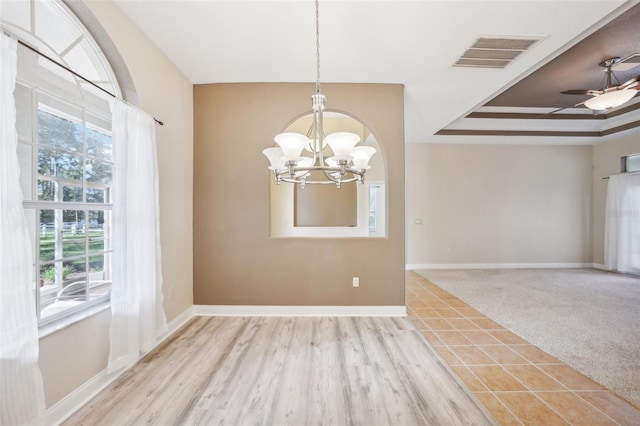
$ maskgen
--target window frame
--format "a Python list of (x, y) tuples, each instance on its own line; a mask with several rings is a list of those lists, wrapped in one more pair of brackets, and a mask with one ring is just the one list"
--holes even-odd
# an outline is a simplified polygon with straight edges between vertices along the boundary
[[(19, 8), (8, 14), (3, 14), (0, 24), (1, 29), (33, 47), (37, 51), (43, 52), (57, 62), (72, 69), (65, 55), (81, 44), (86, 44), (85, 53), (91, 64), (103, 80), (92, 82), (102, 87), (107, 87), (113, 96), (137, 103), (137, 97), (132, 78), (124, 61), (113, 42), (89, 9), (81, 2), (67, 3), (63, 0), (33, 0), (20, 3)], [(33, 290), (37, 311), (40, 317), (40, 293), (36, 258), (39, 262), (39, 208), (54, 207), (49, 203), (38, 200), (37, 151), (37, 103), (35, 99), (35, 88), (83, 109), (82, 116), (86, 117), (86, 112), (97, 116), (106, 115), (110, 124), (111, 115), (108, 105), (109, 97), (75, 77), (64, 76), (66, 81), (60, 80), (60, 73), (68, 73), (54, 63), (42, 59), (44, 63), (40, 67), (46, 69), (54, 78), (33, 69), (26, 68), (23, 75), (18, 68), (17, 83), (22, 84), (30, 90), (31, 123), (28, 130), (31, 134), (22, 138), (18, 128), (20, 149), (25, 149), (18, 155), (31, 156), (30, 169), (31, 179), (28, 193), (21, 175), (21, 185), (25, 193), (24, 212), (31, 210), (33, 226), (29, 225), (34, 256)], [(84, 304), (77, 310), (71, 310), (63, 315), (53, 317), (39, 324), (41, 338), (67, 326), (109, 308), (111, 302), (107, 299), (97, 304)], [(37, 8), (46, 9), (50, 16), (48, 27), (55, 23), (57, 29), (69, 28), (76, 38), (61, 50), (57, 50), (50, 44), (57, 40), (47, 38), (45, 34), (51, 34), (51, 28), (44, 32), (38, 32)], [(83, 201), (87, 200), (87, 189), (97, 184), (87, 182), (85, 174), (86, 164), (83, 164)], [(85, 210), (101, 208), (111, 210), (110, 206), (92, 202)], [(82, 207), (66, 201), (61, 209), (73, 209)], [(26, 21), (14, 12), (20, 8), (31, 19)], [(83, 117), (83, 135), (91, 127)], [(89, 253), (85, 251), (85, 265), (89, 265)], [(23, 147), (25, 143), (30, 148), (30, 153)], [(112, 146), (112, 160), (116, 157)], [(86, 155), (81, 158), (86, 162)], [(21, 160), (21, 168), (25, 166)], [(115, 173), (114, 165), (111, 173)]]
[[(621, 169), (621, 173), (627, 173), (640, 172), (640, 152), (635, 154), (631, 154), (627, 155), (621, 157), (620, 161)], [(631, 162), (630, 159), (635, 159), (638, 163), (637, 167), (635, 168), (630, 167)]]
[[(88, 211), (103, 211), (107, 216), (112, 209), (112, 203), (109, 199), (101, 203), (88, 202), (86, 198), (86, 190), (91, 188), (103, 189), (108, 193), (111, 189), (111, 184), (88, 182), (86, 168), (87, 161), (96, 159), (112, 165), (112, 175), (115, 167), (112, 151), (112, 162), (87, 154), (87, 127), (111, 137), (111, 130), (100, 127), (87, 121), (88, 114), (111, 124), (111, 118), (104, 115), (94, 109), (77, 104), (41, 88), (35, 87), (19, 78), (17, 82), (31, 91), (31, 141), (27, 142), (20, 140), (20, 144), (29, 145), (31, 149), (31, 169), (30, 184), (31, 200), (24, 200), (23, 205), (24, 211), (30, 211), (33, 218), (32, 240), (34, 257), (35, 301), (39, 327), (45, 327), (78, 315), (90, 311), (95, 307), (101, 305), (107, 309), (111, 297), (107, 294), (94, 300), (90, 300), (45, 317), (42, 316), (43, 296), (50, 296), (57, 293), (54, 298), (59, 297), (62, 290), (57, 286), (64, 285), (64, 281), (56, 283), (56, 287), (42, 289), (41, 283), (41, 272), (43, 266), (84, 259), (87, 266), (90, 262), (90, 258), (100, 255), (111, 256), (114, 248), (105, 246), (101, 252), (90, 252), (89, 247), (89, 234), (84, 235), (85, 252), (81, 255), (56, 257), (52, 260), (42, 261), (40, 250), (40, 234), (41, 230), (40, 213), (43, 210), (74, 211), (83, 211), (85, 215), (85, 224), (88, 220)], [(82, 165), (82, 179), (78, 180), (62, 177), (39, 174), (38, 165), (38, 152), (40, 147), (56, 148), (40, 142), (38, 133), (39, 127), (39, 111), (44, 111), (57, 117), (71, 121), (81, 128), (82, 152), (63, 151), (80, 157)], [(54, 182), (61, 192), (61, 186), (67, 183), (82, 188), (82, 201), (46, 200), (39, 200), (38, 184), (42, 180)], [(40, 97), (53, 99), (81, 112), (79, 118), (46, 104)], [(108, 223), (104, 230), (111, 235), (103, 237), (105, 242), (112, 237), (112, 224)], [(90, 291), (91, 285), (88, 270), (85, 281), (85, 292)], [(102, 271), (112, 279), (113, 273), (110, 267)], [(60, 240), (61, 251), (65, 240)], [(54, 232), (59, 231), (54, 227)]]

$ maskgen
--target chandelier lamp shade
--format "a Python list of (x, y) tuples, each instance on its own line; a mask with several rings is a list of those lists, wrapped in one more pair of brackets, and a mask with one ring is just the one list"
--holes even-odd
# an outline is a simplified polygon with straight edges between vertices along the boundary
[(369, 161), (376, 151), (374, 147), (359, 145), (361, 139), (359, 135), (347, 132), (338, 132), (325, 135), (324, 130), (324, 112), (327, 98), (321, 93), (320, 78), (319, 27), (318, 0), (315, 0), (316, 42), (316, 92), (311, 96), (312, 106), (312, 122), (311, 127), (307, 135), (289, 132), (277, 134), (273, 139), (278, 146), (265, 149), (263, 153), (268, 159), (270, 163), (269, 169), (273, 172), (276, 185), (285, 182), (299, 184), (302, 188), (307, 184), (335, 184), (339, 189), (343, 183), (359, 182), (364, 183), (365, 173), (370, 168)]

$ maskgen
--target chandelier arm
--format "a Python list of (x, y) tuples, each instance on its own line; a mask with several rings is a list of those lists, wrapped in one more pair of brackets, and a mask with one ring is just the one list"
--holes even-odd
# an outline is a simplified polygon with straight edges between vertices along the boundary
[[(340, 172), (340, 167), (334, 167), (308, 166), (310, 167), (295, 167), (293, 175), (289, 174), (289, 170), (277, 170), (273, 172), (277, 179), (285, 182), (296, 183), (300, 183), (303, 179), (295, 177), (295, 173), (299, 172), (322, 171), (329, 180), (329, 181), (308, 180), (304, 179), (307, 184), (327, 184), (329, 183), (334, 184), (338, 182), (338, 180), (328, 174), (331, 172)], [(347, 168), (346, 171), (345, 176), (352, 174), (351, 178), (340, 179), (340, 183), (347, 183), (357, 181), (364, 181), (364, 174), (361, 170), (357, 170), (352, 168)]]
[[(305, 178), (305, 184), (322, 185), (326, 185), (331, 184), (335, 186), (336, 182), (328, 181), (322, 181), (306, 180)], [(285, 177), (281, 177), (281, 181), (289, 183), (295, 183), (299, 184), (302, 183), (303, 179), (297, 178)], [(358, 176), (350, 178), (343, 180), (341, 180), (341, 184), (355, 182), (359, 181)]]
[(315, 152), (322, 150), (318, 148), (317, 144), (322, 142), (317, 138), (319, 138), (318, 125), (318, 113), (315, 104), (316, 100), (312, 98), (312, 115), (313, 113), (312, 122), (313, 130), (312, 134), (314, 157), (314, 166), (316, 163), (316, 159), (319, 158), (322, 163), (322, 159), (321, 152)]
[(313, 148), (313, 160), (312, 165), (315, 165), (318, 157), (318, 153), (316, 152), (315, 141), (318, 139), (314, 138), (313, 137), (312, 144), (314, 145)]
[[(331, 175), (328, 171), (323, 169), (323, 173), (327, 179), (333, 183), (338, 183), (338, 179), (337, 179)], [(337, 172), (340, 172), (340, 170), (337, 170)], [(342, 182), (342, 179), (340, 179), (340, 182)]]
[(311, 166), (310, 166), (306, 167), (296, 167), (295, 171), (320, 171), (324, 169), (330, 169), (330, 171), (339, 171), (339, 169), (334, 167)]
[(324, 128), (323, 111), (324, 105), (319, 105), (320, 110), (315, 113), (318, 115), (318, 121), (316, 131), (317, 132), (316, 139), (318, 142), (318, 146), (319, 166), (325, 166), (323, 150), (324, 138), (323, 136), (324, 132), (323, 126)]
[[(328, 180), (335, 183), (347, 183), (357, 181), (364, 181), (364, 172), (351, 168), (346, 168), (340, 178), (341, 179), (337, 179), (329, 174), (330, 171), (338, 172), (342, 173), (342, 168), (331, 167), (333, 168), (327, 168), (321, 169)], [(354, 177), (350, 178), (343, 178), (349, 174), (350, 174)]]
[(353, 168), (348, 168), (346, 173), (350, 173), (355, 176), (355, 179), (361, 182), (364, 182), (365, 174), (365, 172), (361, 170), (351, 169)]
[[(335, 185), (335, 183), (330, 181), (313, 181), (305, 180), (305, 184), (322, 185), (327, 185), (332, 184), (330, 185)], [(284, 182), (297, 184), (301, 184), (302, 180), (298, 178), (287, 178), (283, 177), (281, 180)]]

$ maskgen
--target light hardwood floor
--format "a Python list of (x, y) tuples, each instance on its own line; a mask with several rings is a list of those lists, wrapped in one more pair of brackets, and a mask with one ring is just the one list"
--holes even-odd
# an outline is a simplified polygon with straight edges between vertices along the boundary
[(219, 425), (480, 425), (496, 424), (494, 420), (450, 371), (407, 318), (352, 318), (196, 317), (66, 421), (64, 425), (131, 425), (146, 424), (163, 425), (186, 424)]

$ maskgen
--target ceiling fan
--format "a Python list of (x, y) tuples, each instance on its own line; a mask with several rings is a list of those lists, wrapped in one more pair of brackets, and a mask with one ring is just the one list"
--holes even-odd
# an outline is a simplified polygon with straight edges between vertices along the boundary
[[(636, 53), (622, 60), (618, 57), (609, 58), (598, 64), (603, 67), (605, 74), (602, 89), (568, 90), (561, 92), (562, 94), (575, 95), (591, 95), (592, 97), (575, 105), (576, 107), (582, 105), (593, 110), (600, 111), (606, 111), (622, 105), (627, 102), (637, 94), (640, 89), (640, 75), (620, 84), (613, 72), (613, 68), (627, 62), (627, 70), (639, 65), (640, 53)], [(566, 108), (562, 108), (551, 113), (553, 113)], [(614, 79), (617, 84), (613, 84)]]

